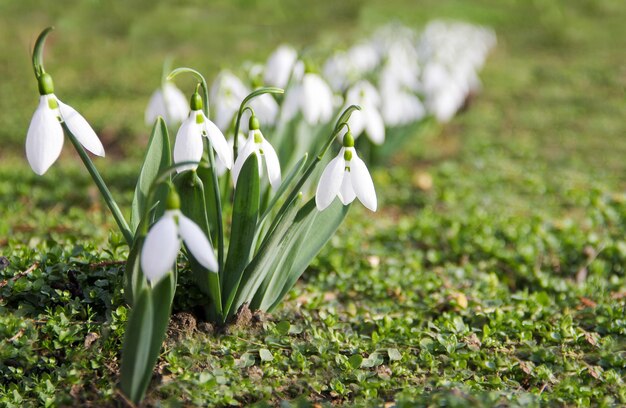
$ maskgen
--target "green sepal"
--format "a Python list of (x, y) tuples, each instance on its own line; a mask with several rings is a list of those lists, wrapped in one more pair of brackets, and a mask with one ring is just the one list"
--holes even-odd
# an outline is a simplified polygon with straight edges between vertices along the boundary
[(122, 350), (122, 355), (120, 385), (122, 392), (132, 401), (137, 404), (142, 400), (145, 394), (144, 379), (150, 357), (150, 340), (153, 334), (154, 318), (154, 312), (152, 298), (152, 293), (150, 288), (145, 288), (138, 295), (135, 303), (130, 313), (126, 328)]
[[(162, 117), (158, 117), (153, 127), (146, 151), (141, 169), (136, 186), (131, 209), (131, 229), (135, 233), (149, 203), (147, 203), (151, 188), (163, 170), (171, 166), (171, 147), (166, 123)], [(155, 200), (160, 203), (156, 208), (150, 220), (151, 222), (158, 218), (164, 213), (165, 207), (165, 198), (167, 197), (168, 189), (166, 184), (162, 183), (156, 187), (156, 191), (154, 192)]]
[(221, 276), (223, 293), (226, 300), (224, 310), (228, 312), (236, 294), (244, 270), (250, 259), (257, 226), (257, 221), (259, 216), (260, 194), (260, 179), (258, 169), (258, 158), (256, 154), (252, 154), (246, 160), (239, 175), (234, 195), (230, 242), (224, 270)]

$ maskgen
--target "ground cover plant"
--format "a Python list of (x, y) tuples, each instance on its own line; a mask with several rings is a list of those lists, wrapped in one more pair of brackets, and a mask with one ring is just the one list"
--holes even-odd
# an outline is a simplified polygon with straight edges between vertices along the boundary
[[(506, 404), (617, 405), (624, 404), (624, 241), (623, 150), (624, 82), (615, 50), (624, 44), (619, 32), (624, 8), (611, 2), (585, 2), (569, 7), (516, 4), (481, 15), (483, 8), (450, 2), (426, 12), (457, 17), (495, 26), (500, 42), (483, 75), (483, 90), (467, 111), (445, 126), (432, 125), (383, 171), (373, 171), (382, 210), (374, 217), (355, 207), (346, 223), (273, 316), (244, 316), (224, 333), (189, 314), (179, 314), (202, 295), (192, 289), (174, 299), (174, 318), (147, 397), (148, 404), (246, 404), (302, 398), (314, 402), (379, 405), (396, 400), (398, 405), (456, 404), (460, 406)], [(3, 147), (2, 202), (4, 236), (0, 294), (2, 301), (1, 396), (11, 405), (110, 404), (123, 398), (116, 392), (120, 348), (129, 311), (119, 289), (128, 250), (102, 205), (88, 185), (88, 177), (71, 157), (54, 165), (48, 178), (36, 178), (22, 163), (21, 138), (13, 160)], [(132, 157), (102, 171), (121, 204), (130, 205), (137, 163)], [(391, 6), (369, 4), (347, 20), (357, 27), (394, 13)], [(541, 14), (541, 22), (529, 24), (516, 16)]]

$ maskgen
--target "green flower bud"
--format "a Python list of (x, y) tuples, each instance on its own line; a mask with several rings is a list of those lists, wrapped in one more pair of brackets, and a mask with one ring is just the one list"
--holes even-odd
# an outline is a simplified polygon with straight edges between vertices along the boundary
[(166, 201), (166, 208), (169, 210), (175, 210), (180, 209), (180, 197), (176, 191), (173, 187), (170, 187)]
[(256, 130), (260, 129), (260, 124), (258, 118), (253, 114), (252, 114), (249, 120), (249, 129), (252, 130)]
[(40, 95), (46, 95), (54, 93), (54, 88), (53, 81), (50, 75), (46, 73), (43, 73), (38, 79), (38, 86)]
[(354, 139), (350, 130), (348, 130), (344, 136), (343, 139), (343, 146), (346, 147), (354, 147)]
[(195, 91), (191, 98), (190, 103), (190, 109), (196, 111), (196, 110), (200, 110), (203, 108), (203, 104), (202, 99), (199, 93)]

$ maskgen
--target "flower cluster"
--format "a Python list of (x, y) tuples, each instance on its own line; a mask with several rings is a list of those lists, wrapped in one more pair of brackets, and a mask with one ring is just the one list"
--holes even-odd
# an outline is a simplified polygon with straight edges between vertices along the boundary
[[(51, 76), (43, 68), (43, 44), (51, 29), (46, 29), (38, 38), (33, 55), (33, 65), (41, 98), (26, 135), (26, 156), (36, 174), (44, 174), (61, 153), (64, 132), (70, 138), (112, 213), (130, 249), (124, 276), (124, 293), (132, 307), (122, 353), (121, 390), (135, 403), (141, 402), (156, 362), (169, 319), (178, 273), (192, 273), (199, 289), (206, 295), (204, 307), (210, 320), (223, 324), (245, 305), (256, 310), (273, 311), (340, 225), (356, 198), (370, 211), (378, 210), (378, 198), (372, 177), (366, 163), (370, 154), (429, 116), (445, 123), (462, 107), (468, 95), (480, 88), (477, 74), (496, 39), (489, 30), (468, 25), (433, 22), (420, 35), (405, 27), (388, 26), (346, 51), (332, 54), (320, 70), (310, 58), (283, 44), (263, 64), (245, 64), (242, 79), (230, 71), (222, 71), (209, 88), (203, 75), (189, 67), (172, 70), (149, 100), (144, 119), (154, 124), (135, 190), (129, 225), (85, 149), (101, 157), (105, 150), (93, 129), (78, 112), (55, 97)], [(182, 73), (193, 75), (198, 82), (188, 101), (172, 81)], [(182, 249), (188, 261), (180, 270), (177, 261)], [(176, 130), (174, 145), (170, 146), (169, 130)]]

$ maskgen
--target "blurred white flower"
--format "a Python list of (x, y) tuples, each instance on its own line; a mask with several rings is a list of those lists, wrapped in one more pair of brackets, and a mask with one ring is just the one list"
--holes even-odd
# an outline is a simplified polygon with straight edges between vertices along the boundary
[(385, 126), (379, 109), (381, 101), (378, 92), (374, 86), (367, 81), (363, 80), (353, 85), (347, 92), (345, 105), (359, 105), (362, 109), (353, 112), (349, 119), (348, 124), (354, 136), (357, 137), (364, 132), (373, 143), (379, 145), (383, 143), (385, 139)]
[(301, 82), (287, 90), (283, 106), (283, 119), (286, 121), (293, 119), (298, 112), (302, 112), (305, 120), (308, 124), (317, 125), (327, 123), (332, 117), (334, 106), (334, 96), (332, 91), (326, 82), (318, 75), (314, 73), (305, 73)]
[(189, 106), (186, 98), (182, 92), (171, 81), (165, 81), (162, 86), (152, 94), (145, 112), (145, 121), (147, 125), (153, 125), (158, 116), (162, 116), (169, 125), (176, 125), (185, 120), (189, 112)]
[(211, 109), (212, 115), (215, 120), (215, 123), (223, 133), (227, 131), (240, 107), (241, 103), (249, 93), (249, 90), (239, 78), (229, 71), (223, 70), (218, 75), (212, 84), (210, 91), (210, 97), (212, 102)]
[(149, 230), (142, 248), (140, 261), (142, 270), (147, 279), (152, 283), (159, 282), (173, 267), (181, 247), (181, 238), (191, 254), (201, 265), (213, 272), (217, 272), (218, 265), (213, 248), (201, 228), (177, 209), (168, 209), (164, 214)]
[(288, 45), (281, 45), (272, 53), (268, 59), (265, 70), (264, 79), (265, 85), (278, 87), (284, 89), (288, 83), (297, 60), (297, 51)]
[(256, 154), (258, 161), (258, 166), (259, 176), (263, 171), (263, 162), (264, 160), (270, 184), (275, 191), (280, 186), (281, 180), (281, 171), (279, 159), (274, 149), (271, 145), (263, 136), (258, 125), (258, 120), (253, 115), (250, 120), (250, 127), (248, 139), (238, 153), (232, 172), (233, 181), (236, 187), (238, 178), (245, 162), (251, 154)]
[(43, 175), (58, 158), (61, 152), (64, 141), (63, 136), (63, 129), (60, 122), (64, 121), (68, 128), (85, 149), (98, 156), (104, 157), (105, 153), (101, 142), (87, 121), (76, 110), (60, 101), (52, 92), (41, 96), (39, 104), (32, 118), (27, 132), (26, 143), (26, 156), (31, 167), (36, 174)]
[(344, 137), (344, 145), (337, 156), (331, 160), (322, 173), (316, 192), (316, 206), (319, 211), (326, 209), (338, 195), (344, 205), (351, 203), (356, 197), (360, 200), (364, 206), (372, 211), (376, 211), (377, 207), (377, 197), (371, 176), (364, 162), (358, 157), (354, 148), (352, 137), (349, 132)]

